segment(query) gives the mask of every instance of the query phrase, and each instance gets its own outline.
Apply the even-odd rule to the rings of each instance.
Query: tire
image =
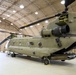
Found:
[[[51,61],[47,58],[44,58],[43,61],[45,65],[48,65],[50,62]]]
[[[62,60],[60,61],[64,61],[66,60]]]
[[[11,57],[16,57],[16,55],[17,54],[13,53],[12,52]]]
[[[27,56],[27,58],[31,58],[31,56]]]

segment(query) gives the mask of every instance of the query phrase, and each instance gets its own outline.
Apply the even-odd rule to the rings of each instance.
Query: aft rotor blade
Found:
[[[67,7],[76,0],[65,0],[65,7]]]
[[[0,45],[1,45],[9,39],[11,39],[11,35],[6,38],[1,42],[0,41]]]
[[[76,34],[68,34],[69,37],[76,37]]]
[[[60,14],[56,14],[56,15],[49,17],[42,19],[32,23],[27,25],[28,26],[24,26],[20,27],[20,29],[24,29],[23,28],[31,26],[44,21],[47,20],[48,20],[57,16],[60,16]]]

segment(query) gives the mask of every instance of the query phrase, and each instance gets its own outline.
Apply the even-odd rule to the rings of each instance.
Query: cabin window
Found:
[[[34,45],[34,43],[32,42],[28,42],[31,44],[29,45]]]
[[[14,46],[15,42],[13,42],[13,44]]]
[[[39,47],[42,47],[42,43],[40,41],[38,44]]]
[[[19,44],[20,45],[22,45],[20,41]]]
[[[27,46],[30,46],[29,42],[27,42]]]
[[[33,46],[34,44],[34,42],[27,42],[28,47],[29,46]]]

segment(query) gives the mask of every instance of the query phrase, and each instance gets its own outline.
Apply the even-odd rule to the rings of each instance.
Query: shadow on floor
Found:
[[[51,64],[54,65],[65,66],[73,66],[74,64],[70,62],[67,62],[67,60],[63,62],[63,61],[51,60]],[[70,61],[69,59],[68,61]]]
[[[63,61],[51,60],[50,63],[51,65],[55,65],[64,66],[73,66],[74,64],[70,62],[67,62],[67,60],[63,62]],[[39,63],[43,63],[41,59],[33,57],[21,56],[17,55],[18,58],[25,59],[32,61],[39,62]],[[69,59],[68,61],[70,61]]]

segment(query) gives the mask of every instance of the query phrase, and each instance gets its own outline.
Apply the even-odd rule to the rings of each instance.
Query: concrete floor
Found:
[[[75,59],[68,61],[68,60],[64,62],[58,61],[51,61],[51,64],[47,65],[44,65],[39,59],[35,58],[30,58],[30,59],[24,56],[18,56],[14,58],[11,57],[6,55],[5,53],[0,53],[0,75],[76,75],[76,59]]]

